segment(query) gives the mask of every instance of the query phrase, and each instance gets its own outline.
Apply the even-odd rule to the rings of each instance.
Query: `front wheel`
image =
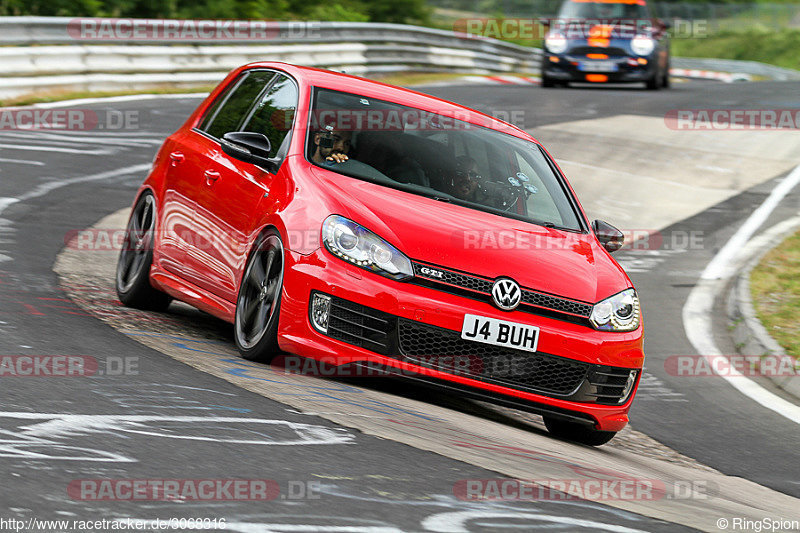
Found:
[[[582,424],[549,417],[543,417],[545,425],[550,433],[557,437],[592,446],[599,446],[607,443],[614,438],[617,432],[609,431],[603,431],[597,430],[590,426]]]
[[[656,66],[656,69],[652,77],[646,81],[646,86],[648,90],[659,90],[662,86],[663,76],[660,70]]]
[[[127,226],[124,240],[118,261],[115,284],[118,297],[123,304],[129,307],[145,310],[158,311],[166,310],[172,300],[170,296],[153,288],[150,283],[149,276],[153,258],[153,250],[156,219],[155,201],[151,193],[144,193],[137,202],[133,209]]]
[[[280,236],[275,231],[269,231],[257,240],[246,266],[238,294],[235,317],[235,339],[238,350],[244,359],[260,362],[268,362],[279,352],[277,335],[284,270],[284,250]]]

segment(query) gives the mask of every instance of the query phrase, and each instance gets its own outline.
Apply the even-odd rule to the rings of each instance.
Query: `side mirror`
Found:
[[[269,157],[271,149],[271,144],[268,138],[263,134],[251,132],[230,132],[223,135],[221,142],[221,147],[224,153],[235,159],[264,167],[271,172],[275,169],[275,161]]]
[[[610,253],[612,253],[622,248],[624,241],[624,236],[622,232],[615,227],[601,220],[595,220],[592,224],[592,228],[600,244]]]
[[[551,25],[551,19],[549,18],[539,18],[539,24],[540,24],[545,28],[549,28]]]

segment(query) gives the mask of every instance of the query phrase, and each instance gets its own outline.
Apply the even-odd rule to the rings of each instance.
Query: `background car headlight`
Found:
[[[545,38],[545,45],[548,50],[553,53],[558,54],[565,52],[567,48],[568,43],[566,38],[563,33],[558,32],[554,31],[548,33]]]
[[[634,289],[631,288],[621,292],[602,301],[594,305],[590,318],[593,325],[596,329],[604,331],[616,331],[621,332],[628,331],[632,331],[638,328],[640,323],[640,305],[638,297]]]
[[[350,263],[365,269],[396,280],[403,280],[413,277],[413,268],[410,260],[392,245],[357,223],[338,215],[331,215],[324,221],[322,229],[322,237],[326,249],[338,257]]]
[[[636,35],[631,41],[631,48],[634,53],[641,56],[649,55],[653,51],[655,47],[655,42],[652,38],[642,35]]]

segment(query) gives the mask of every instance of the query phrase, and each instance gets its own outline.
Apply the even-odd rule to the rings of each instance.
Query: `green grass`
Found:
[[[141,94],[179,94],[203,92],[210,92],[216,85],[199,85],[190,87],[167,86],[148,89],[124,91],[105,91],[91,92],[87,91],[73,92],[66,91],[27,95],[0,101],[0,107],[11,106],[20,106],[34,104],[85,98],[92,98],[122,96]],[[376,75],[369,78],[386,83],[399,86],[412,86],[456,79],[470,74],[468,73],[409,73],[385,74]],[[511,73],[521,75],[530,76],[530,73]]]
[[[25,95],[0,101],[0,107],[9,106],[18,106],[76,99],[119,96],[142,94],[179,94],[211,91],[216,85],[199,85],[191,87],[173,87],[169,86],[138,90],[120,91],[99,91],[95,92],[87,91],[58,91],[29,95]]]
[[[752,296],[757,315],[772,337],[793,357],[800,359],[800,231],[766,255],[751,274],[751,286]]]
[[[707,37],[687,38],[677,38],[672,40],[672,55],[680,57],[700,57],[758,61],[783,67],[800,70],[800,30],[792,29],[786,29],[778,31],[753,29],[745,31],[722,31]]]

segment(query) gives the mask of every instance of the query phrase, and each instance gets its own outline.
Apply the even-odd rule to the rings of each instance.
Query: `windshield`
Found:
[[[317,88],[314,93],[307,143],[307,158],[313,163],[338,173],[470,208],[541,225],[576,231],[582,230],[576,210],[564,186],[538,144],[458,119],[359,95]]]
[[[590,1],[576,0],[571,0],[564,3],[561,8],[558,19],[599,19],[603,20],[626,19],[636,20],[647,19],[649,16],[647,12],[646,4],[644,0],[594,0]]]

